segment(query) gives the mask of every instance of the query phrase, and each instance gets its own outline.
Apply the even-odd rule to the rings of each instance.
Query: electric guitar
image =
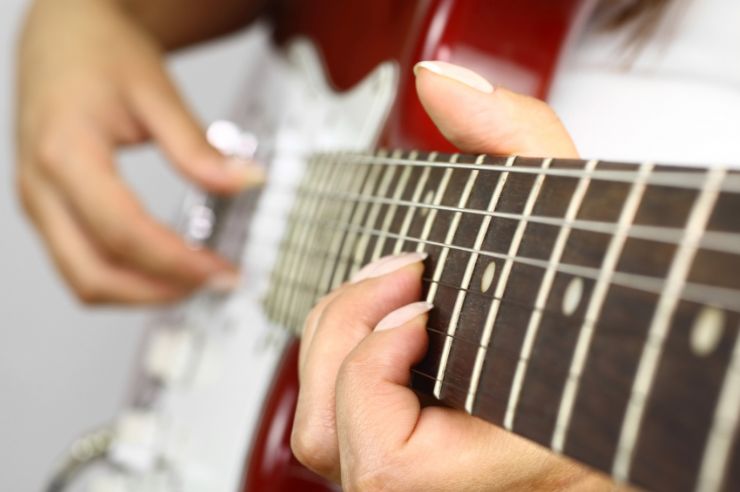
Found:
[[[258,56],[245,62],[253,69],[233,120],[251,131],[247,134],[224,122],[211,128],[211,141],[225,152],[254,158],[269,167],[268,185],[230,200],[193,193],[186,200],[180,228],[195,247],[210,247],[242,267],[244,281],[234,292],[203,291],[153,317],[125,408],[115,423],[79,439],[48,490],[82,484],[92,491],[320,491],[337,489],[296,463],[288,445],[296,396],[297,332],[314,302],[372,259],[403,251],[427,251],[423,296],[435,306],[429,317],[429,353],[412,372],[413,386],[422,396],[475,415],[630,484],[654,491],[740,491],[740,220],[740,172],[722,167],[674,167],[659,164],[458,155],[439,135],[416,100],[410,67],[420,59],[445,59],[468,66],[520,92],[545,98],[560,55],[589,13],[594,2],[571,0],[456,0],[345,2],[278,2],[252,34]]]

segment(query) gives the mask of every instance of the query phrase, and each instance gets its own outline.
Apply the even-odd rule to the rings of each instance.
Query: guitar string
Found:
[[[525,216],[522,214],[455,207],[447,205],[441,205],[382,197],[374,197],[345,192],[327,192],[287,187],[282,188],[273,184],[267,190],[267,195],[293,197],[308,197],[321,199],[332,198],[345,201],[349,204],[358,203],[375,204],[449,212],[519,221],[524,221],[563,228],[564,227],[582,231],[613,235],[617,232],[617,224],[612,222],[583,220],[578,219],[570,221],[555,217],[534,214]],[[675,246],[680,245],[684,232],[682,228],[640,224],[634,224],[627,230],[626,237],[664,243]],[[728,231],[719,231],[707,230],[696,246],[704,250],[736,254],[740,251],[740,233]]]
[[[442,380],[419,369],[412,367],[411,374],[416,374],[434,382],[439,381],[443,387],[451,387],[463,391],[463,396],[470,392],[466,388],[457,383],[446,380]],[[544,416],[552,418],[553,414],[547,413],[541,405],[535,406],[520,402],[517,407],[516,415],[522,415],[522,411],[539,416]],[[506,403],[509,398],[493,393],[490,391],[481,391],[476,396],[477,400],[486,400],[499,403]],[[597,424],[609,425],[614,423],[607,420],[604,415],[598,412],[594,412],[589,415],[589,419],[593,421]],[[654,410],[670,414],[674,412],[674,408],[670,407],[659,400],[653,400]],[[663,423],[675,427],[676,432],[684,430],[675,419],[668,419]],[[443,402],[451,402],[448,394],[438,400]],[[546,386],[549,390],[551,387],[543,382],[535,381],[540,386]],[[456,410],[465,411],[461,406],[453,406]],[[604,378],[608,380],[614,376],[606,374]],[[481,416],[480,413],[472,412],[472,415]],[[431,396],[431,392],[423,392]],[[549,441],[544,444],[550,445]],[[516,420],[514,429],[516,431]]]
[[[457,162],[429,161],[389,157],[350,152],[314,153],[307,164],[311,165],[322,164],[322,158],[346,158],[349,164],[362,165],[402,165],[448,169],[467,169],[472,170],[508,172],[512,174],[525,174],[575,178],[589,177],[593,180],[632,184],[638,176],[638,165],[627,163],[615,163],[625,165],[634,165],[636,170],[595,170],[590,172],[579,169],[570,169],[557,167],[557,163],[566,163],[569,159],[553,159],[554,167],[544,170],[536,166],[514,166],[508,167],[503,164],[488,164],[485,160],[481,163],[469,162],[471,163],[460,162],[460,158],[472,158],[477,157],[472,155],[454,154],[458,156]],[[686,171],[674,171],[675,167],[664,165],[658,165],[646,181],[646,185],[674,187],[699,191],[703,189],[700,183],[693,182],[698,177],[702,177],[707,169],[686,167]],[[730,172],[719,187],[719,190],[735,193],[740,192],[740,174]],[[520,157],[516,158],[541,162],[542,159],[525,158]],[[586,160],[577,159],[576,162],[585,164]],[[612,161],[598,161],[602,163],[612,163]],[[507,157],[498,157],[503,162]]]
[[[310,223],[317,227],[335,231],[350,232],[412,242],[435,247],[446,248],[471,254],[476,254],[502,260],[511,260],[518,263],[544,269],[548,268],[549,261],[517,255],[511,256],[501,253],[448,244],[436,241],[422,239],[379,230],[375,228],[340,224],[332,221],[323,221],[307,217],[293,216],[305,223]],[[714,305],[735,311],[740,313],[740,290],[727,287],[720,287],[690,282],[686,282],[682,293],[678,299],[708,305]],[[662,278],[627,272],[618,271],[613,274],[610,281],[610,285],[617,285],[655,294],[661,294],[665,282]],[[556,272],[563,274],[576,276],[591,280],[598,280],[600,273],[599,268],[568,264],[560,262],[555,267]]]
[[[467,387],[455,382],[455,378],[449,378],[441,379],[427,373],[415,367],[411,371],[434,381],[438,381],[444,385],[462,390],[466,394],[470,393]],[[492,356],[499,359],[504,358],[515,362],[519,360],[524,360],[520,357],[514,357],[511,355],[517,352],[500,347],[491,346],[489,349],[494,349],[490,352]],[[502,402],[506,401],[506,399],[490,391],[484,389],[486,386],[480,386],[476,396],[478,398],[482,397]],[[468,340],[449,335],[446,333],[433,328],[427,327],[426,330],[435,334],[452,338],[454,340],[459,340],[470,344],[474,343]],[[614,379],[615,381],[619,381],[619,377],[606,374],[603,376],[608,380]],[[566,368],[566,364],[561,366],[551,364],[547,367],[554,368]],[[517,408],[517,414],[521,414],[521,403]],[[567,373],[564,381],[571,377]],[[535,381],[539,386],[545,383]],[[658,411],[661,405],[658,401]],[[523,408],[528,408],[525,404]]]
[[[542,312],[545,319],[561,318],[566,317],[573,323],[572,328],[580,328],[581,324],[586,321],[585,317],[568,317],[553,309],[539,309],[518,300],[510,299],[505,297],[501,298],[492,298],[497,299],[505,306],[515,306],[532,313],[536,311]],[[601,334],[611,337],[632,337],[640,339],[646,338],[644,333],[639,333],[629,329],[625,329],[603,319],[594,321],[596,326],[602,327]],[[277,276],[278,283],[283,281],[298,290],[306,293],[315,291],[315,286],[307,282],[294,281],[284,276]],[[467,345],[483,348],[490,348],[466,337],[459,335],[452,335],[431,327],[430,330],[453,340],[462,342]],[[307,316],[308,312],[303,313],[293,311],[290,316],[295,324],[302,324],[302,320]],[[453,285],[433,280],[428,277],[423,277],[422,280],[427,283],[436,283],[457,291],[464,290]],[[520,356],[519,351],[508,349],[504,347],[496,347],[496,350],[507,353],[519,360],[526,360]],[[477,291],[467,290],[469,294],[481,297],[491,298]],[[740,330],[740,326],[730,326],[729,331]],[[322,296],[313,296],[315,303]]]

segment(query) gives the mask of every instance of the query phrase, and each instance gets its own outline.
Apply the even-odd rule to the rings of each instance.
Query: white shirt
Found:
[[[740,2],[736,0],[674,0],[662,23],[629,64],[625,54],[628,32],[608,33],[593,28],[587,29],[573,49],[564,58],[548,99],[571,133],[583,157],[637,161],[650,160],[664,163],[723,164],[740,166],[740,27]]]

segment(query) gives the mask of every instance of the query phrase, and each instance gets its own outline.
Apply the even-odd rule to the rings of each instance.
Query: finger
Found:
[[[397,261],[386,263],[397,265],[397,270],[382,276],[371,277],[348,286],[324,308],[306,355],[301,378],[301,386],[295,418],[292,440],[292,447],[298,459],[311,469],[324,476],[334,479],[339,478],[338,453],[336,445],[334,383],[338,371],[345,357],[371,330],[374,325],[387,313],[418,298],[421,289],[420,280],[423,268],[416,253],[396,257]]]
[[[155,74],[147,79],[147,83],[136,85],[130,94],[131,102],[138,117],[180,172],[207,190],[218,193],[231,194],[262,183],[265,177],[261,167],[242,159],[226,158],[208,143],[204,131],[182,99],[173,83],[163,71],[157,69]]]
[[[423,253],[416,253],[385,256],[367,265],[354,274],[348,283],[336,289],[320,300],[307,317],[301,339],[301,344],[299,354],[299,378],[316,329],[320,321],[325,308],[339,295],[346,290],[348,286],[368,279],[381,276],[394,271],[408,264],[426,260],[427,254]]]
[[[178,235],[159,224],[145,212],[116,173],[113,165],[110,146],[90,128],[74,127],[69,129],[67,145],[59,146],[58,151],[42,156],[41,166],[48,180],[58,186],[60,194],[83,223],[89,235],[102,250],[134,270],[179,284],[186,288],[192,288],[218,276],[234,276],[233,268],[222,259],[205,250],[194,250],[188,247]]]
[[[419,302],[404,306],[385,317],[345,360],[338,376],[336,392],[336,424],[340,454],[342,485],[352,490],[374,490],[380,485],[390,490],[492,490],[512,490],[524,487],[528,490],[562,490],[577,484],[588,484],[581,490],[607,490],[608,480],[591,476],[587,470],[521,438],[463,412],[440,407],[428,407],[422,410],[417,396],[409,387],[411,368],[423,358],[427,348],[426,319],[430,304]],[[445,450],[437,455],[430,455],[430,450]]]
[[[323,297],[311,311],[305,321],[300,343],[299,354],[299,381],[304,371],[305,359],[309,350],[316,329],[323,313],[327,306],[338,296],[344,291],[346,287],[342,286]]]
[[[110,263],[95,247],[67,210],[64,202],[45,184],[39,180],[25,179],[24,205],[50,249],[54,261],[64,278],[83,302],[94,304],[114,302],[132,304],[137,304],[174,301],[187,293],[181,288]]]
[[[342,483],[355,485],[356,477],[365,475],[365,468],[371,469],[383,465],[374,458],[382,459],[397,452],[410,437],[421,413],[419,400],[408,386],[413,365],[421,360],[427,347],[426,321],[431,305],[425,302],[416,302],[404,306],[392,312],[380,321],[371,335],[365,338],[345,360],[338,375],[336,391],[336,422],[342,466]]]
[[[449,141],[462,150],[467,152],[525,156],[574,158],[579,155],[570,136],[553,110],[543,101],[515,93],[501,87],[493,87],[479,75],[462,67],[443,62],[420,62],[415,68],[417,90],[421,103],[441,132]]]

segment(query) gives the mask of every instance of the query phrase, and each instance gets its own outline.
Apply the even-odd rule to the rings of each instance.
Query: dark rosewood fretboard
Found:
[[[427,356],[413,371],[413,387],[449,405],[466,411],[613,475],[616,479],[658,491],[740,491],[740,336],[740,173],[730,170],[587,161],[430,154],[382,151],[376,154],[327,154],[314,157],[298,190],[265,305],[273,320],[297,330],[317,298],[348,279],[361,266],[383,255],[416,250],[429,252],[424,281],[426,298],[435,305],[428,324],[430,347]]]

